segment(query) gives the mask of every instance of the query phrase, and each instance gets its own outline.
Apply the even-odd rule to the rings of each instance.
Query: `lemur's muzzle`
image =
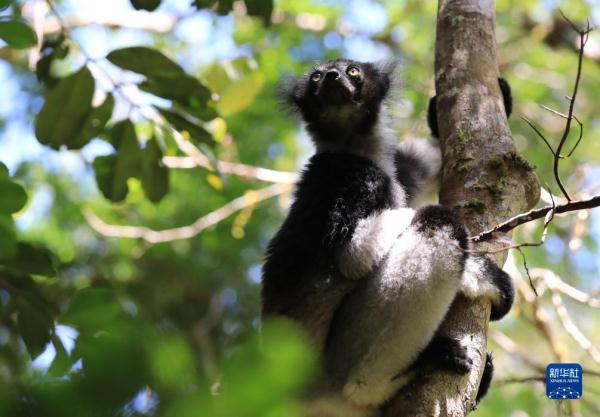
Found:
[[[324,78],[317,91],[316,94],[322,105],[338,105],[351,102],[356,88],[336,69],[330,69],[325,73]]]

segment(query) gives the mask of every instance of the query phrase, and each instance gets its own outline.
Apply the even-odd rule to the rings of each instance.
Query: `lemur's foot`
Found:
[[[430,99],[428,107],[428,114],[427,118],[431,133],[433,137],[439,137],[439,131],[437,121],[437,96],[435,96]],[[507,81],[503,78],[498,78],[499,87],[502,93],[504,105],[505,110],[507,118],[511,115],[512,111],[512,95],[511,88]]]
[[[460,218],[457,212],[453,209],[439,205],[429,205],[419,208],[416,212],[412,220],[412,224],[417,226],[417,230],[428,235],[432,235],[444,228],[450,228],[450,237],[458,242],[459,246],[463,249],[468,249],[468,233],[466,228]]]
[[[434,337],[424,351],[420,355],[418,359],[413,366],[416,367],[431,367],[439,369],[445,369],[450,370],[459,374],[465,374],[469,372],[473,366],[473,362],[466,347],[458,340],[448,336],[438,336]]]

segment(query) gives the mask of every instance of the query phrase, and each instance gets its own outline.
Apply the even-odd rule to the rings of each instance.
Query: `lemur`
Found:
[[[412,144],[398,145],[391,127],[386,100],[392,85],[392,68],[337,58],[320,64],[287,86],[284,94],[302,116],[316,149],[303,171],[295,190],[294,199],[286,219],[268,245],[262,276],[262,315],[265,320],[278,315],[289,318],[302,325],[321,360],[321,375],[306,399],[306,415],[313,417],[364,417],[377,415],[379,408],[410,380],[416,370],[426,365],[440,366],[461,373],[467,373],[473,364],[465,348],[458,340],[436,333],[458,291],[469,297],[488,297],[492,303],[491,320],[498,320],[510,310],[515,295],[510,277],[485,256],[469,254],[468,231],[455,211],[440,205],[429,205],[412,210],[409,205],[427,179],[435,176],[439,163],[439,150]],[[428,120],[433,134],[437,137],[436,97],[430,101]],[[491,378],[492,363],[488,356],[486,371],[478,397],[484,394]],[[501,81],[507,115],[510,111],[510,91],[508,85]]]

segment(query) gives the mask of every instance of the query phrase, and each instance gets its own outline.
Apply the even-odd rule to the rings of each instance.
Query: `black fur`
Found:
[[[342,59],[336,59],[319,64],[311,71],[297,79],[292,85],[283,87],[282,91],[287,100],[298,108],[313,139],[325,141],[334,140],[350,133],[354,135],[359,134],[365,135],[371,132],[378,118],[382,100],[386,97],[391,84],[389,70],[383,70],[370,63],[365,63]],[[336,105],[345,105],[352,103],[352,118],[344,124],[339,120],[328,120],[323,117],[324,109]],[[358,67],[361,74],[357,77],[350,77],[347,73],[348,67]],[[315,82],[311,80],[311,76],[317,73],[321,75],[321,79]]]
[[[408,202],[415,198],[420,188],[429,176],[431,175],[430,168],[423,160],[416,155],[409,153],[399,149],[394,155],[396,172],[396,180],[404,187],[407,197]]]
[[[437,96],[435,96],[430,99],[429,103],[428,108],[427,120],[433,137],[439,137],[439,132],[437,120]],[[511,115],[513,106],[512,99],[512,94],[510,86],[507,81],[503,78],[498,78],[498,82],[502,93],[505,111],[507,118]]]
[[[481,400],[487,393],[490,387],[493,378],[494,368],[492,354],[488,352],[486,356],[486,361],[484,367],[484,369],[476,397],[476,404],[478,404]]]
[[[447,369],[455,372],[459,374],[465,374],[470,372],[473,363],[465,346],[461,345],[460,341],[448,336],[436,335],[421,353],[418,358],[413,364],[410,369],[425,369],[433,367],[439,369]]]
[[[416,211],[411,223],[417,225],[417,230],[424,233],[437,231],[445,226],[450,226],[452,235],[450,236],[456,240],[462,249],[468,249],[468,232],[458,214],[454,209],[438,205],[429,205],[420,208]]]
[[[359,219],[364,218],[377,211],[392,207],[395,203],[392,198],[390,178],[366,158],[344,153],[322,153],[312,157],[304,171],[296,189],[294,202],[285,221],[268,246],[262,279],[263,314],[282,314],[281,306],[293,304],[298,295],[298,289],[306,285],[305,279],[317,276],[320,271],[334,270],[334,252],[350,238]]]
[[[514,288],[510,276],[500,268],[488,257],[484,257],[485,267],[486,271],[492,279],[495,285],[500,291],[502,295],[501,305],[492,305],[490,320],[497,321],[506,315],[510,310],[514,301]]]

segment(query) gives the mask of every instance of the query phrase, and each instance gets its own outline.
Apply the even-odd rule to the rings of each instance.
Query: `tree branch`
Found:
[[[244,208],[253,206],[264,200],[280,195],[289,190],[289,185],[283,184],[274,184],[265,188],[254,191],[247,191],[244,195],[233,200],[218,209],[211,212],[199,218],[193,223],[187,226],[164,230],[157,231],[146,227],[130,226],[108,224],[101,219],[90,210],[84,210],[83,213],[89,225],[101,235],[113,237],[142,239],[152,244],[194,237],[206,229],[216,224],[225,219],[234,213]]]
[[[539,219],[544,218],[553,208],[552,204],[543,207],[531,210],[527,212],[519,214],[511,218],[500,223],[492,228],[478,234],[469,238],[474,242],[482,242],[491,239],[495,233],[500,232],[506,233],[523,224]],[[554,210],[556,214],[564,213],[568,212],[594,208],[600,206],[600,196],[595,196],[588,199],[575,201],[555,206]]]
[[[219,160],[217,163],[217,170],[221,172],[251,179],[284,184],[294,184],[298,179],[298,173],[281,171],[239,163],[228,162]],[[162,160],[165,166],[171,168],[189,169],[199,167],[208,168],[212,167],[207,157],[204,161],[196,158],[188,157],[165,156]]]

